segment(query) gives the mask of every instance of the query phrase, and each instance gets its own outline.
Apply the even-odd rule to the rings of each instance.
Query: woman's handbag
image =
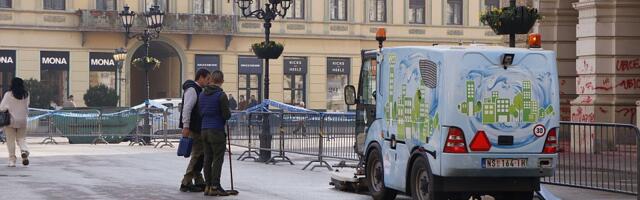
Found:
[[[0,113],[0,127],[7,126],[9,125],[11,120],[11,116],[8,110],[7,111],[1,112]]]

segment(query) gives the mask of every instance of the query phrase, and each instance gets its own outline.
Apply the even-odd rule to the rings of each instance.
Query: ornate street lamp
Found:
[[[123,48],[117,48],[119,49],[115,49],[115,54],[114,52],[113,57],[116,62],[117,68],[116,81],[117,81],[116,85],[118,92],[118,106],[121,106],[121,98],[122,100],[121,94],[122,80],[126,80],[122,77],[122,70],[127,54],[127,50]]]
[[[163,27],[164,17],[165,13],[162,11],[158,5],[154,5],[147,11],[143,13],[147,25],[143,32],[131,35],[131,29],[133,25],[136,13],[130,10],[129,6],[125,4],[123,11],[119,14],[121,18],[122,24],[125,29],[126,33],[126,37],[129,39],[135,38],[140,41],[144,42],[145,52],[145,58],[149,56],[149,51],[150,41],[158,38]],[[148,103],[150,96],[150,87],[148,75],[148,69],[145,69],[146,87],[147,90],[145,104],[148,108]]]
[[[127,39],[135,38],[144,43],[145,56],[143,59],[145,62],[149,56],[149,51],[150,41],[158,38],[163,27],[164,17],[165,13],[162,11],[158,5],[154,5],[149,8],[149,11],[144,12],[143,15],[145,17],[146,27],[142,33],[131,35],[131,29],[134,23],[136,13],[129,10],[131,8],[126,4],[123,11],[119,14],[121,18],[123,27],[125,28],[126,34]],[[143,131],[145,135],[150,135],[150,115],[149,111],[150,97],[150,91],[149,72],[150,68],[145,67],[145,72],[146,94],[145,105],[144,124]],[[136,138],[137,141],[141,138]]]
[[[251,5],[253,4],[253,0],[235,0],[236,3],[241,10],[244,17],[255,17],[264,21],[263,26],[265,30],[265,44],[269,45],[270,39],[270,29],[272,26],[271,21],[275,20],[279,16],[283,18],[286,16],[287,12],[291,5],[291,0],[269,0],[269,3],[266,3],[264,8],[260,8],[254,11],[250,10]],[[263,134],[259,135],[261,149],[267,149],[271,147],[272,136],[268,133],[270,132],[269,117],[265,114],[263,122]],[[269,100],[269,59],[265,58],[264,98]],[[276,158],[281,158],[285,161],[290,159],[281,155],[271,158],[271,152],[267,150],[260,150],[260,161],[267,162],[278,162],[273,159]]]

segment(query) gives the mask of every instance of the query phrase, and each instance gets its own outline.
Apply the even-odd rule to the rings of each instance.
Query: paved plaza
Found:
[[[240,196],[230,197],[206,197],[199,193],[182,193],[177,190],[188,160],[177,156],[174,148],[157,149],[150,146],[138,146],[130,147],[125,144],[99,145],[71,145],[63,142],[57,145],[39,145],[37,137],[29,140],[32,152],[31,165],[27,167],[6,168],[6,149],[3,145],[0,149],[0,187],[3,191],[0,195],[0,199],[18,199],[22,200],[39,199],[148,199],[287,199],[295,200],[330,199],[360,200],[371,199],[368,195],[344,192],[334,189],[328,183],[331,174],[325,169],[318,168],[314,171],[304,171],[300,169],[313,157],[290,155],[296,165],[282,163],[271,165],[247,161],[241,162],[234,159],[233,163],[236,187],[240,192]],[[556,186],[544,186],[561,199],[636,199],[634,196]],[[228,159],[223,170],[223,184],[229,190]],[[233,154],[237,155],[244,149],[233,147]],[[405,196],[397,199],[411,199]],[[330,161],[333,165],[338,161]]]

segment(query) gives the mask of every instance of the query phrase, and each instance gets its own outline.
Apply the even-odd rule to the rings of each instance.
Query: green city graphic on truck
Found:
[[[466,83],[466,101],[458,105],[458,109],[461,113],[469,116],[473,116],[477,114],[481,114],[483,124],[517,122],[534,123],[548,116],[552,116],[554,113],[552,106],[550,105],[545,108],[540,107],[538,102],[532,98],[533,94],[532,95],[531,81],[522,81],[522,91],[515,94],[516,95],[512,99],[501,97],[498,91],[491,92],[491,96],[483,99],[476,99],[476,86],[474,80],[468,80]]]

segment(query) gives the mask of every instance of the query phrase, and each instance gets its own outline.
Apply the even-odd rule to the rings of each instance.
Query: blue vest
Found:
[[[223,130],[226,123],[226,120],[223,119],[221,110],[220,105],[220,98],[225,92],[219,91],[211,95],[205,95],[204,92],[200,94],[199,99],[199,105],[200,113],[202,116],[202,129],[214,129]]]

